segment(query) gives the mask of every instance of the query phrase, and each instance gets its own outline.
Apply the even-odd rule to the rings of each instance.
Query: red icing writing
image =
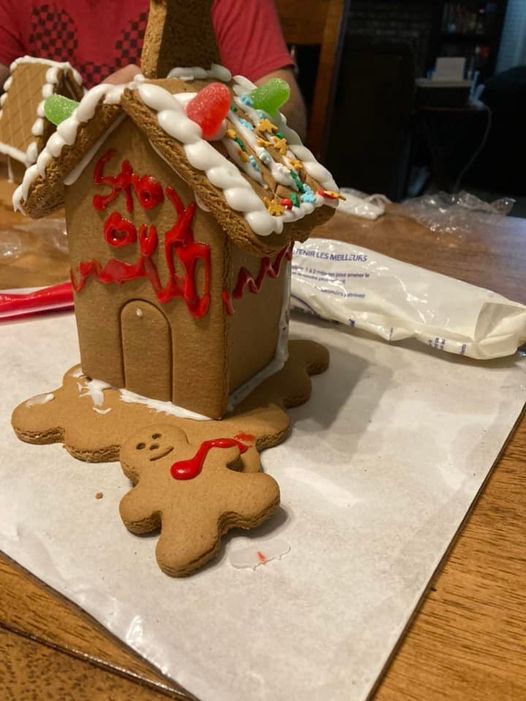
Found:
[[[293,244],[291,244],[279,252],[273,263],[268,256],[261,259],[259,271],[255,278],[252,275],[246,268],[242,267],[239,272],[237,280],[232,293],[223,290],[222,295],[223,303],[227,314],[232,315],[234,311],[232,299],[241,299],[247,287],[251,293],[257,293],[260,291],[266,276],[274,279],[278,277],[284,260],[290,261],[292,257]]]
[[[201,472],[206,458],[210,450],[216,448],[227,448],[238,447],[241,455],[248,450],[249,446],[233,438],[219,438],[206,441],[202,443],[197,452],[192,458],[174,463],[170,468],[171,476],[177,480],[188,480],[197,477]]]
[[[135,174],[131,165],[126,159],[121,165],[121,171],[115,176],[104,175],[104,169],[107,164],[116,154],[116,150],[110,149],[98,160],[94,170],[93,178],[96,185],[108,185],[112,191],[106,195],[97,194],[93,198],[93,206],[99,211],[104,211],[122,192],[126,199],[126,207],[128,212],[132,212],[134,207],[132,192],[132,187],[142,208],[146,210],[153,209],[164,201],[164,195],[162,185],[153,177],[148,175],[140,177]]]
[[[112,192],[106,196],[96,195],[93,199],[93,206],[100,211],[105,209],[121,192],[125,193],[128,212],[133,210],[132,185],[143,208],[151,209],[161,203],[166,197],[174,207],[177,217],[175,223],[164,235],[164,256],[168,272],[168,278],[165,284],[161,282],[156,262],[152,259],[160,244],[156,226],[143,224],[137,229],[133,223],[115,211],[106,220],[103,233],[106,241],[111,247],[122,247],[139,242],[139,256],[133,264],[112,258],[104,264],[95,259],[81,262],[76,270],[71,272],[72,286],[78,294],[91,276],[102,284],[119,284],[142,278],[148,279],[159,301],[164,304],[178,297],[183,298],[191,314],[198,319],[206,315],[210,302],[211,257],[209,244],[194,242],[192,224],[196,209],[195,201],[185,207],[176,191],[169,186],[163,191],[161,184],[150,176],[136,176],[129,162],[124,160],[118,176],[105,176],[102,171],[115,152],[107,151],[96,164],[94,175],[95,183],[112,186]],[[203,293],[199,294],[197,287],[198,263],[202,264],[204,276]],[[183,274],[177,274],[176,261],[181,265]]]

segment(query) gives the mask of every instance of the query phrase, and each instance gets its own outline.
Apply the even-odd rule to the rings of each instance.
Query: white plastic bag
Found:
[[[389,341],[414,338],[439,350],[483,360],[511,355],[526,339],[526,307],[487,290],[388,257],[367,249],[357,247],[343,242],[321,239],[311,239],[305,243],[295,245],[292,266],[291,309],[304,311],[323,318],[368,331]]]

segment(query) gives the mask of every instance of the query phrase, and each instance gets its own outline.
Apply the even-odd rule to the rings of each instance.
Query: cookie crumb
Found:
[[[102,499],[104,495],[103,494],[102,492],[97,492],[95,496],[96,499],[98,500]]]

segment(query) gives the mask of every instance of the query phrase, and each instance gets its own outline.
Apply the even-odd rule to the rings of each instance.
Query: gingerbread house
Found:
[[[339,199],[331,175],[304,146],[279,114],[273,117],[252,106],[251,93],[257,87],[242,77],[233,78],[226,69],[215,64],[208,68],[175,68],[168,79],[142,80],[123,86],[99,85],[88,92],[70,118],[61,123],[14,195],[14,205],[37,218],[65,205],[82,368],[87,376],[156,400],[167,401],[201,415],[218,419],[259,381],[282,366],[286,357],[288,290],[292,241],[306,239],[312,228],[330,218]],[[217,81],[230,90],[230,108],[215,138],[204,139],[202,128],[188,116],[188,105]]]
[[[69,63],[60,63],[53,61],[25,56],[14,61],[10,67],[10,75],[4,85],[4,92],[0,99],[0,153],[7,155],[10,181],[21,182],[26,167],[34,163],[55,128],[44,116],[44,100],[55,93],[76,100],[80,99],[84,93],[81,76]]]

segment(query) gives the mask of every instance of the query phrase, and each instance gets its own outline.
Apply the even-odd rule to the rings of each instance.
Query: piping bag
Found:
[[[322,239],[310,239],[306,242],[295,245],[292,264],[291,309],[308,313],[317,317],[367,331],[388,341],[397,341],[413,338],[438,350],[482,360],[512,355],[526,340],[526,307],[491,291],[393,259],[368,249],[337,241]]]

